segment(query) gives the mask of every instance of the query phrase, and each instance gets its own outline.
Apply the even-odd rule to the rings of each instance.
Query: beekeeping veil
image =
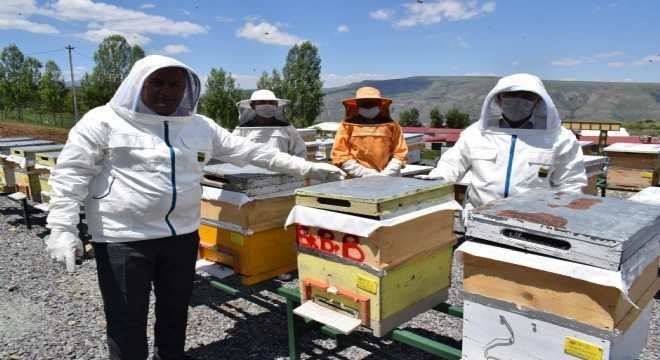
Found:
[[[239,122],[238,126],[240,127],[255,119],[256,115],[255,110],[251,108],[250,103],[252,101],[258,100],[277,101],[277,109],[275,115],[274,114],[275,119],[290,125],[289,121],[286,117],[284,112],[290,101],[285,99],[278,99],[272,91],[268,90],[258,90],[253,92],[250,99],[241,101],[236,104],[239,112]]]

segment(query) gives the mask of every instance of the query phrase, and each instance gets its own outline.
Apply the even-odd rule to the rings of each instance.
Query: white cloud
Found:
[[[607,67],[611,68],[615,68],[622,67],[626,64],[622,62],[612,62],[607,64]]]
[[[451,21],[455,21],[468,20],[495,11],[496,6],[494,2],[487,2],[481,5],[475,0],[448,0],[444,1],[421,3],[408,3],[403,5],[406,10],[407,17],[396,21],[393,25],[397,28],[402,28],[420,25],[430,25],[439,23],[444,19]]]
[[[184,45],[180,44],[178,45],[168,45],[163,48],[162,49],[155,52],[157,54],[166,55],[170,55],[190,52],[190,49]]]
[[[337,32],[338,34],[345,33],[349,32],[349,29],[347,25],[340,25],[337,30]]]
[[[149,8],[154,8],[155,6],[154,4],[150,3],[145,3],[140,6],[140,7],[144,9]]]
[[[235,34],[236,36],[250,40],[255,40],[266,44],[290,46],[304,42],[304,39],[292,34],[281,32],[278,26],[279,24],[274,25],[264,21],[257,23],[254,21],[249,21],[242,27],[236,30]]]
[[[45,34],[58,34],[59,30],[52,25],[30,21],[27,19],[32,15],[41,13],[37,7],[35,0],[3,0],[0,4],[0,30],[20,30],[34,33]]]
[[[365,80],[380,80],[396,78],[392,76],[387,76],[380,74],[360,73],[355,74],[351,74],[343,75],[332,74],[322,75],[322,79],[324,83],[324,87],[334,87],[346,85],[351,83],[358,82]]]
[[[510,64],[513,66],[515,66],[519,65],[519,62],[518,61],[514,61]]]
[[[371,12],[370,11],[369,17],[370,17],[377,20],[388,20],[392,18],[394,16],[395,12],[391,10],[387,9],[378,9],[378,10]]]
[[[81,38],[89,41],[95,43],[99,43],[107,37],[114,35],[120,35],[125,38],[127,42],[131,45],[138,45],[142,46],[147,44],[151,42],[151,39],[138,33],[130,33],[121,31],[117,31],[112,29],[106,28],[100,28],[87,31],[86,32],[74,35],[74,37]]]
[[[458,46],[462,48],[468,48],[469,46],[469,44],[461,37],[457,37],[456,39],[458,43]]]
[[[646,65],[654,63],[660,63],[660,55],[650,55],[638,60],[631,62],[631,65]]]
[[[143,34],[187,36],[207,32],[209,28],[187,21],[176,21],[165,17],[148,14],[144,12],[123,8],[118,6],[100,2],[93,2],[89,0],[58,0],[51,3],[47,3],[44,8],[40,9],[41,14],[63,22],[87,22],[88,31],[77,36],[99,43],[103,38],[99,34],[123,34],[129,43],[140,44],[147,43],[151,40]]]
[[[580,59],[568,58],[563,58],[565,59],[556,60],[551,62],[552,65],[563,66],[575,66],[579,65],[584,61]]]
[[[220,15],[216,15],[214,19],[219,22],[231,22],[234,20],[231,18],[224,17]]]

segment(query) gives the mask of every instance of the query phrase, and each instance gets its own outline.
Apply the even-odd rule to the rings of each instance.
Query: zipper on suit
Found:
[[[164,138],[165,142],[169,149],[170,155],[171,176],[172,196],[172,200],[170,209],[166,215],[165,220],[171,232],[172,236],[176,236],[177,234],[169,219],[169,216],[173,211],[176,205],[177,195],[176,186],[175,155],[174,150],[170,142],[169,137],[169,122],[165,120],[164,125]]]
[[[504,198],[507,198],[509,193],[510,181],[511,174],[512,170],[513,160],[515,151],[515,147],[517,139],[517,135],[512,135],[511,143],[510,148],[509,157],[506,175],[504,193]]]

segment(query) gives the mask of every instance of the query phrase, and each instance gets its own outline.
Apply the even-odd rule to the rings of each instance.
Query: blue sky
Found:
[[[121,34],[132,44],[138,44],[149,54],[164,54],[178,59],[195,69],[204,79],[212,68],[222,68],[233,75],[243,89],[252,89],[263,71],[281,70],[289,50],[294,44],[309,40],[317,46],[322,62],[322,77],[325,87],[333,87],[363,80],[378,80],[416,76],[455,76],[476,75],[503,76],[520,72],[532,73],[546,80],[567,80],[660,83],[660,0],[605,1],[585,0],[485,0],[210,0],[146,1],[48,0],[3,0],[0,4],[0,48],[15,43],[22,52],[43,61],[52,60],[59,65],[68,82],[70,77],[67,45],[74,46],[72,56],[76,80],[94,68],[93,55],[102,39],[113,34]]]

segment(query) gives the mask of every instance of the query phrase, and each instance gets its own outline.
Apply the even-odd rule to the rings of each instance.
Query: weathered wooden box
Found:
[[[481,239],[538,253],[614,271],[618,271],[623,263],[647,243],[658,244],[660,237],[660,207],[622,200],[575,194],[559,194],[543,189],[535,189],[518,195],[490,203],[473,210],[469,216],[466,233],[469,238]]]
[[[648,304],[638,316],[623,330],[607,331],[578,322],[559,319],[537,311],[521,311],[514,306],[502,305],[498,307],[497,302],[490,301],[484,302],[464,301],[464,314],[462,334],[462,359],[538,359],[555,360],[560,359],[573,360],[577,359],[594,360],[608,359],[615,360],[635,360],[645,347],[649,329],[648,325],[652,314],[652,303]]]
[[[295,198],[292,193],[291,195],[261,198],[252,200],[240,206],[224,201],[202,199],[201,206],[201,217],[205,219],[234,224],[244,228],[249,229],[254,232],[258,232],[275,228],[283,228],[288,214],[295,204]]]
[[[5,187],[13,187],[15,183],[15,171],[16,165],[2,164],[0,167],[0,186]]]
[[[303,253],[298,254],[298,274],[302,301],[310,301],[330,309],[338,315],[344,315],[350,318],[359,319],[358,323],[372,329],[375,336],[381,337],[418,314],[427,311],[447,299],[450,280],[452,257],[452,244],[390,270],[384,275],[380,276],[353,265]],[[331,323],[325,324],[332,327]]]
[[[298,251],[315,255],[341,262],[354,265],[375,274],[382,274],[396,267],[451,244],[455,243],[456,239],[453,232],[454,210],[445,209],[431,212],[394,225],[379,227],[367,236],[360,236],[351,233],[351,229],[347,228],[343,231],[334,230],[297,223],[297,240],[296,247]],[[350,223],[353,216],[339,215],[344,223]]]
[[[657,186],[660,174],[660,145],[656,144],[636,144],[619,143],[608,146],[604,149],[605,155],[609,157],[607,176],[607,181],[608,187],[613,188],[633,190],[640,190],[649,186]]]
[[[659,256],[657,245],[648,244],[624,266],[629,270],[620,272],[602,269],[591,266],[485,243],[467,241],[456,249],[456,256],[463,264],[463,275],[462,290],[464,298],[475,295],[511,303],[520,309],[531,309],[584,323],[598,328],[610,330],[625,328],[630,320],[636,318],[660,288],[660,281],[657,276]]]
[[[53,141],[45,140],[34,140],[31,139],[27,140],[14,140],[0,141],[0,163],[5,164],[9,163],[14,164],[6,160],[6,157],[11,154],[11,148],[21,146],[33,146],[53,144]]]
[[[404,133],[404,138],[408,147],[407,164],[416,164],[421,163],[422,159],[423,134],[409,133]]]
[[[400,215],[445,202],[444,196],[453,193],[453,183],[441,181],[431,181],[409,178],[373,176],[310,186],[296,190],[296,204],[309,207],[341,212],[381,219],[389,218]]]
[[[17,159],[24,159],[25,163],[21,162],[21,167],[25,169],[29,169],[33,168],[36,164],[36,154],[45,152],[58,151],[62,150],[65,144],[48,144],[50,145],[27,146],[23,146],[13,147],[10,149],[11,157],[15,157]]]
[[[296,129],[301,136],[305,142],[310,142],[315,140],[317,131],[316,129]]]
[[[280,191],[294,189],[304,186],[304,180],[288,175],[270,171],[251,165],[240,167],[224,163],[222,164],[208,165],[204,167],[203,172],[202,184],[220,188],[244,193],[248,196],[255,196],[274,193]]]
[[[200,257],[218,263],[233,267],[235,272],[241,275],[242,284],[250,285],[296,269],[295,229],[291,228],[286,230],[282,227],[254,233],[238,226],[232,227],[203,219],[199,230],[200,238]]]

